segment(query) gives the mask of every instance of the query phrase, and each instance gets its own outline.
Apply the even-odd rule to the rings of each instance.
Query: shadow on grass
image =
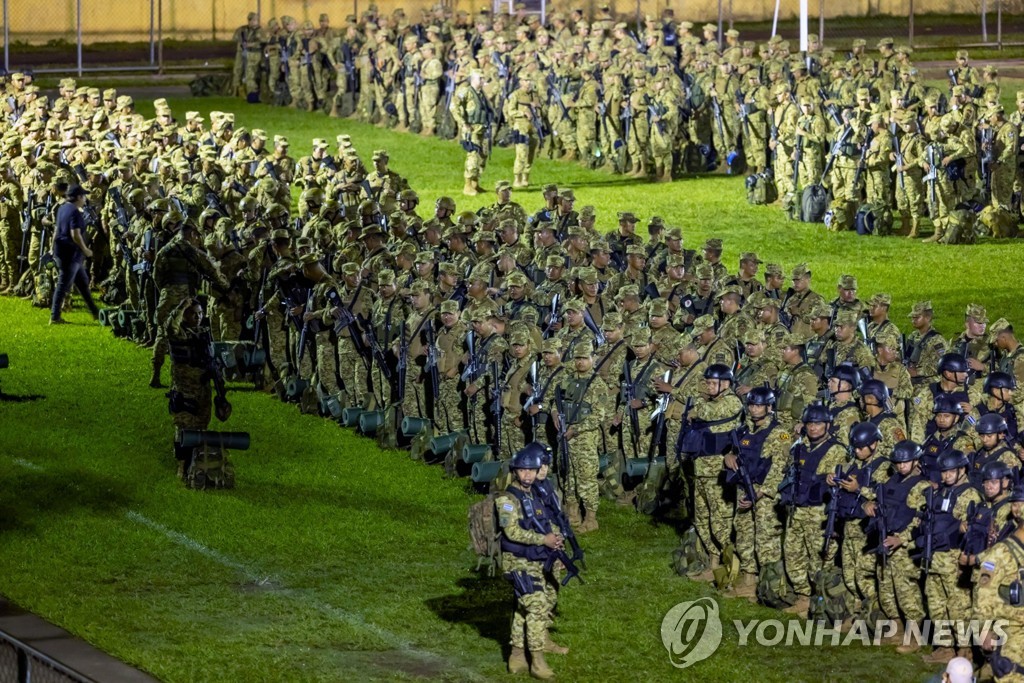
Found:
[[[23,395],[7,394],[0,391],[0,403],[24,403],[47,399],[45,395],[29,394]]]
[[[474,628],[481,637],[494,641],[502,647],[503,655],[507,657],[512,598],[512,589],[510,584],[501,577],[474,576],[461,578],[456,582],[456,586],[463,590],[459,593],[429,599],[424,602],[436,615],[447,622],[455,624],[465,624]]]
[[[0,531],[32,530],[36,522],[45,517],[56,516],[63,517],[81,511],[98,514],[117,514],[136,503],[127,492],[127,486],[125,480],[81,469],[67,470],[44,470],[28,469],[19,471],[16,475],[5,482],[4,495],[0,497]]]

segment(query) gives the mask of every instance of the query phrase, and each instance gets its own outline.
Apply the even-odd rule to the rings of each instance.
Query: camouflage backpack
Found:
[[[946,230],[940,241],[944,244],[974,244],[977,236],[976,229],[977,215],[968,207],[961,204],[956,207],[949,215],[946,222]]]
[[[1017,220],[1013,213],[1000,207],[989,205],[983,209],[977,217],[977,221],[980,225],[979,232],[994,237],[1001,238],[1016,237],[1018,230]]]
[[[638,511],[646,515],[652,515],[658,510],[661,499],[662,486],[666,477],[666,467],[663,459],[655,459],[650,465],[644,481],[637,487],[635,503]]]
[[[495,499],[499,493],[491,493],[481,500],[471,505],[468,512],[468,523],[471,547],[477,557],[476,571],[484,571],[487,576],[494,576],[500,573],[501,567],[500,532],[495,507]]]
[[[211,488],[220,488],[229,489],[234,487],[234,471],[233,466],[228,459],[226,450],[207,446],[203,446],[194,449],[192,463],[187,473],[187,484],[189,488],[200,490]]]
[[[680,547],[674,551],[674,557],[673,566],[678,575],[685,576],[696,575],[706,570],[709,565],[709,559],[701,547],[695,529],[692,527],[683,534]]]
[[[720,565],[713,570],[714,583],[717,588],[722,591],[732,588],[739,576],[740,572],[740,564],[734,548],[730,543],[722,549]]]
[[[783,561],[779,560],[773,563],[763,566],[759,575],[756,590],[756,595],[759,603],[771,608],[782,609],[791,606],[797,602],[797,596],[791,587],[786,576]]]
[[[814,577],[814,583],[816,590],[810,605],[808,619],[816,621],[840,622],[850,617],[853,612],[856,600],[847,588],[843,579],[841,568],[836,566],[828,566],[817,572]]]

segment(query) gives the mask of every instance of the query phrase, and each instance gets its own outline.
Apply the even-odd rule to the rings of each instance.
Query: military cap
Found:
[[[766,275],[779,276],[783,276],[783,270],[781,265],[776,263],[766,263],[764,268],[764,272]]]
[[[639,287],[635,285],[626,285],[621,287],[620,287],[616,295],[617,299],[621,300],[631,296],[639,298]]]
[[[595,217],[596,213],[594,207],[590,205],[586,205],[581,208],[579,212],[579,218],[591,218]]]
[[[987,311],[983,306],[972,303],[967,305],[965,313],[965,317],[969,318],[973,318],[976,322],[986,324],[988,323]]]
[[[351,262],[343,264],[341,269],[343,276],[354,276],[360,272],[360,268],[359,264]]]
[[[730,29],[725,32],[726,37],[738,38],[740,34],[739,30],[734,29]]]
[[[876,345],[884,346],[890,350],[902,352],[902,342],[899,334],[894,331],[888,330],[876,334],[874,338]]]
[[[736,295],[738,299],[742,299],[743,296],[741,288],[737,285],[730,285],[723,288],[717,293],[716,298],[721,299],[728,295]]]
[[[459,302],[453,299],[449,299],[444,301],[440,304],[440,311],[442,314],[446,313],[450,313],[457,314],[459,311]]]
[[[668,303],[665,299],[657,298],[658,299],[653,299],[648,302],[648,314],[651,316],[659,316],[659,317],[668,315]]]
[[[856,325],[860,318],[855,311],[848,310],[842,310],[837,312],[834,319],[834,325]]]
[[[290,240],[292,236],[290,231],[286,228],[279,228],[271,231],[271,239],[275,241],[278,240]]]
[[[651,343],[651,331],[649,327],[641,325],[633,325],[626,330],[623,335],[624,340],[631,346],[644,345]]]
[[[641,256],[646,257],[646,250],[642,245],[638,244],[631,244],[626,247],[625,254],[630,255]]]
[[[572,356],[574,359],[585,358],[590,358],[593,354],[593,348],[591,342],[578,342],[572,346]]]
[[[852,41],[852,48],[862,47],[866,47],[866,40],[859,38]]]
[[[743,252],[740,257],[740,262],[753,262],[759,264],[763,263],[755,252]]]
[[[812,307],[808,314],[810,318],[832,318],[832,309],[828,304],[820,303]]]
[[[518,286],[523,287],[527,285],[529,281],[525,274],[517,270],[509,274],[505,279],[505,284],[509,286]]]
[[[577,276],[580,282],[587,284],[598,284],[599,278],[596,269],[589,267],[584,267],[579,269]]]
[[[884,293],[876,293],[869,299],[868,304],[873,306],[878,305],[891,306],[891,295]]]
[[[473,307],[475,308],[465,310],[462,315],[466,321],[471,323],[478,322],[482,322],[487,320],[489,316],[489,310],[482,307]]]
[[[123,108],[131,106],[134,104],[133,98],[127,95],[117,96],[116,105],[118,109]]]
[[[421,279],[417,279],[409,287],[411,293],[416,294],[427,293],[431,292],[431,285],[427,280]]]
[[[610,248],[607,242],[604,238],[600,238],[593,240],[590,244],[590,253],[605,253],[610,252]]]
[[[543,186],[542,191],[543,194],[552,193],[558,193],[558,186],[555,184],[547,184]]]
[[[565,201],[575,201],[575,196],[574,191],[570,188],[561,191],[559,198]]]
[[[682,21],[678,23],[679,28],[683,30],[693,30],[694,26],[693,22],[689,21]]]
[[[717,32],[718,28],[716,24],[707,23],[702,26],[702,32]]]
[[[327,140],[322,138],[314,138],[312,142],[313,149],[329,149],[329,144]]]
[[[939,97],[935,94],[930,94],[925,97],[924,103],[926,107],[937,107],[939,103]]]
[[[798,347],[806,345],[808,338],[799,332],[789,332],[782,337],[782,346],[794,347]]]
[[[924,301],[920,301],[913,304],[911,311],[908,315],[908,318],[910,318],[925,314],[929,314],[933,312],[931,301],[926,300]]]
[[[750,327],[742,336],[741,341],[745,344],[759,344],[765,341],[763,333],[757,327]]]
[[[543,341],[542,348],[542,353],[548,353],[561,354],[562,339],[556,337],[552,337]]]
[[[565,265],[565,260],[562,256],[556,255],[551,255],[546,258],[545,263],[545,268],[549,268],[554,267],[563,268]]]
[[[637,223],[637,218],[633,212],[628,211],[624,212],[618,212],[618,219],[620,222]]]
[[[894,40],[890,37],[886,37],[879,40],[875,48],[890,47],[894,44]]]
[[[1012,325],[1004,318],[1000,318],[990,325],[989,330],[990,339],[994,340],[999,333],[1012,329]]]
[[[379,150],[375,150],[372,155],[372,160],[375,161],[382,159],[389,159],[388,151],[381,149]]]
[[[603,330],[611,330],[622,326],[623,322],[621,314],[617,312],[609,312],[604,315],[601,326]]]
[[[457,265],[451,262],[441,262],[438,266],[439,274],[458,274],[458,269]]]
[[[389,269],[382,269],[377,275],[377,281],[380,286],[392,285],[395,284],[395,274],[393,270]]]
[[[694,335],[698,334],[709,329],[714,329],[715,325],[714,318],[710,315],[705,314],[696,318],[693,323],[693,331]]]
[[[481,264],[472,268],[468,277],[467,280],[472,281],[481,281],[485,282],[489,281],[491,277],[492,269],[489,264]]]
[[[536,231],[549,230],[555,232],[556,228],[554,222],[550,221],[542,221],[537,224]]]
[[[714,280],[714,271],[710,264],[699,264],[695,270],[695,274],[698,280]]]
[[[984,67],[983,72],[985,74],[994,76],[998,75],[998,69],[995,65],[989,64]]]
[[[703,250],[717,251],[720,252],[723,247],[723,243],[721,239],[717,238],[711,238],[707,239],[703,247]]]
[[[531,344],[531,336],[528,330],[522,329],[517,329],[509,335],[509,340],[511,345],[528,346]]]
[[[845,290],[854,290],[858,288],[856,277],[848,274],[841,275],[837,283],[838,287]]]
[[[511,183],[506,180],[500,180],[496,182],[495,191],[498,192],[512,188],[511,187]]]
[[[1005,108],[1000,104],[994,104],[989,106],[985,114],[986,117],[1001,115],[1005,115]],[[957,122],[952,117],[948,117],[955,123]]]

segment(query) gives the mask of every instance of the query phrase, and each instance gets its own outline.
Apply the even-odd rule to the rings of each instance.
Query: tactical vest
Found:
[[[795,396],[791,389],[792,380],[795,376],[797,370],[803,365],[807,363],[800,363],[784,373],[785,381],[780,377],[779,386],[779,396],[777,402],[777,414],[788,413],[792,410]]]
[[[655,358],[653,353],[642,366],[639,373],[632,376],[634,397],[645,402],[654,392],[651,386],[651,380],[653,373],[657,366],[655,362]],[[635,364],[641,361],[636,360],[630,370],[635,371]]]
[[[963,537],[963,551],[969,555],[976,555],[991,547],[990,541],[995,535],[994,525],[996,520],[996,514],[1001,507],[1009,502],[1009,497],[1007,496],[995,503],[983,503],[979,505],[972,504],[969,509],[967,530]]]
[[[592,376],[588,378],[572,378],[563,391],[563,406],[567,425],[577,425],[590,416],[593,410],[592,404],[584,399],[591,382]]]
[[[543,502],[540,498],[511,486],[506,489],[506,493],[512,494],[519,502],[522,514],[519,520],[519,525],[522,529],[546,535],[551,532],[551,523]],[[548,547],[541,545],[526,545],[511,541],[503,532],[500,542],[501,551],[532,561],[543,561],[549,553]]]
[[[920,338],[916,343],[911,346],[908,359],[910,363],[915,366],[919,364],[926,343],[931,339],[939,334],[936,330],[930,329],[927,333]]]
[[[756,485],[762,484],[769,471],[772,462],[770,458],[763,457],[762,453],[765,441],[771,432],[779,424],[775,418],[764,428],[751,433],[745,425],[737,431],[735,441],[738,452],[738,456],[748,473],[752,482]]]
[[[467,124],[472,125],[486,125],[488,118],[489,108],[484,98],[482,93],[471,87],[467,88],[467,98],[473,97],[476,106],[470,112],[468,105],[465,118]]]
[[[822,505],[827,487],[825,483],[825,476],[817,474],[817,468],[823,458],[830,448],[839,444],[829,436],[818,445],[810,448],[802,442],[798,445],[794,454],[795,477],[792,486],[792,504],[798,507],[813,507]]]
[[[961,520],[955,517],[953,513],[958,498],[972,486],[968,482],[953,486],[941,486],[933,498],[932,512],[933,516],[932,547],[934,552],[941,552],[960,547],[963,537],[960,528]],[[919,533],[922,537],[926,533],[926,529],[920,529]],[[923,542],[918,544],[923,547]]]
[[[883,485],[884,491],[885,509],[881,511],[885,518],[888,534],[898,533],[906,528],[915,517],[916,511],[907,506],[907,497],[914,486],[925,479],[919,473],[902,478],[898,475],[893,475]]]
[[[991,413],[996,413],[1003,417],[1007,425],[1007,441],[1013,442],[1017,440],[1019,433],[1018,421],[1015,408],[1009,403],[1005,403],[1001,411],[991,411],[983,402],[977,407],[980,416]]]
[[[931,481],[937,483],[941,483],[941,472],[937,466],[938,457],[952,446],[958,432],[955,427],[948,431],[948,436],[943,436],[938,430],[934,420],[930,420],[926,426],[926,438],[922,444],[922,455],[918,462],[923,475]]]
[[[972,485],[980,491],[983,487],[982,472],[982,468],[988,463],[997,461],[1005,453],[1010,453],[1016,462],[1017,456],[1004,445],[1006,444],[1000,444],[991,452],[980,450],[973,453],[970,457],[971,465],[968,470],[968,476]]]
[[[695,419],[691,421],[689,430],[685,431],[681,444],[681,452],[690,454],[694,457],[707,457],[723,455],[734,443],[734,430],[729,430],[722,432],[712,432],[712,427],[732,422],[738,419],[742,412],[714,420],[703,420]]]
[[[862,507],[861,489],[855,492],[846,491],[840,487],[838,491],[838,517],[845,519],[864,519],[868,517]],[[853,465],[844,475],[843,479],[854,476],[860,489],[872,487],[872,477],[879,467],[887,461],[877,458],[860,465]]]
[[[168,339],[169,354],[173,363],[187,365],[191,367],[203,369],[210,367],[212,363],[212,357],[205,336],[190,334],[187,339]]]
[[[191,293],[195,293],[200,283],[200,275],[194,264],[194,258],[191,252],[192,247],[183,243],[170,246],[160,252],[161,265],[160,278],[156,283],[160,288],[177,285],[186,285]]]
[[[957,403],[970,403],[971,401],[970,397],[967,391],[963,389],[951,392],[944,392],[939,385],[939,382],[931,382],[928,386],[932,396],[933,400],[941,393],[945,393],[953,399]]]

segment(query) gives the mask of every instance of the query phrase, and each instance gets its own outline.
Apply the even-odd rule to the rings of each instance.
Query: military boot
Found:
[[[568,504],[565,511],[570,525],[574,531],[582,531],[582,518],[577,504]]]
[[[544,658],[544,654],[543,650],[531,650],[530,655],[530,673],[532,677],[541,680],[549,680],[554,679],[555,675],[553,671],[547,664]]]
[[[929,237],[922,240],[925,243],[937,242],[941,240],[944,234],[945,230],[944,223],[934,222],[934,233]]]
[[[801,616],[806,616],[810,606],[810,597],[805,595],[799,595],[796,603],[782,611],[784,612]]]
[[[945,647],[936,647],[932,653],[922,656],[923,661],[927,663],[938,664],[946,664],[956,656],[956,652],[953,648]]]
[[[729,594],[736,597],[752,597],[756,595],[757,577],[754,573],[742,572],[739,578],[732,588]]]
[[[513,647],[508,660],[508,673],[515,674],[525,673],[529,670],[529,666],[526,657],[524,649],[520,647]]]
[[[559,645],[551,640],[550,633],[546,633],[544,652],[552,654],[565,655],[569,653],[569,648]]]
[[[161,371],[165,360],[162,357],[153,361],[151,378],[149,384],[150,388],[164,388],[164,386],[161,382]]]
[[[712,554],[713,555],[709,555],[709,561],[707,569],[691,578],[696,581],[714,581],[714,576],[713,571],[720,566],[720,556]]]
[[[341,115],[339,109],[339,105],[337,101],[334,101],[331,108],[329,113],[329,117],[334,118],[339,118]]]
[[[907,235],[908,238],[914,238],[918,237],[918,231],[920,219],[918,218],[912,218],[910,222],[910,229]]]
[[[579,529],[580,534],[594,531],[597,531],[599,527],[596,517],[596,511],[592,510],[586,510],[586,516]]]
[[[464,184],[463,194],[469,196],[474,196],[478,194],[475,184],[474,180],[467,178]]]
[[[565,155],[561,158],[566,161],[575,161],[578,159],[577,150],[571,147],[572,148],[567,149]]]

